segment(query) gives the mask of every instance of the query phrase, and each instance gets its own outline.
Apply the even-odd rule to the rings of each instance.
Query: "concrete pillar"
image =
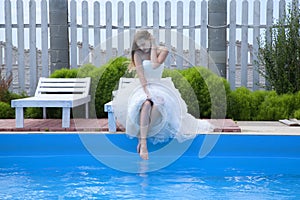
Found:
[[[69,68],[69,44],[68,21],[68,0],[50,0],[49,3],[49,7],[50,29],[50,49],[51,61],[50,59],[51,65],[51,73],[58,69],[65,68]]]
[[[226,78],[226,58],[227,60],[226,51],[226,43],[227,37],[226,39],[227,21],[227,0],[209,0],[208,3],[208,26],[209,24],[208,33],[208,51],[210,56],[215,63],[222,77]]]

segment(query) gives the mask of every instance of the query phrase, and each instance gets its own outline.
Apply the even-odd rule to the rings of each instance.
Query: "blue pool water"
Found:
[[[119,134],[105,135],[84,134],[98,145],[107,137],[112,143],[133,154],[119,156],[111,152],[105,152],[105,147],[98,157],[92,154],[89,148],[78,134],[0,134],[0,199],[181,199],[300,199],[300,136],[267,136],[245,135],[221,135],[211,152],[205,158],[199,158],[198,153],[204,139],[203,135],[197,136],[182,155],[174,162],[158,170],[146,171],[157,162],[162,162],[173,156],[171,152],[158,155],[152,153],[165,146],[162,145],[149,145],[150,155],[150,161],[141,161],[135,151],[136,141]],[[98,158],[109,158],[116,161],[121,166],[129,166],[140,170],[135,173],[115,169],[100,162]]]

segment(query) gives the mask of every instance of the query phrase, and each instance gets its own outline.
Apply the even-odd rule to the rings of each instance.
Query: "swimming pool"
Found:
[[[0,199],[134,199],[252,199],[300,199],[300,136],[260,135],[249,135],[235,134],[221,135],[211,152],[205,157],[200,159],[198,155],[205,136],[200,134],[188,145],[185,152],[172,163],[160,169],[148,172],[147,169],[157,162],[162,162],[173,156],[171,150],[164,154],[154,154],[158,149],[162,149],[165,145],[149,145],[150,155],[150,161],[141,161],[135,151],[136,141],[129,139],[123,134],[66,134],[0,134]],[[101,158],[106,158],[123,166],[139,169],[138,173],[132,173],[115,169],[100,162]],[[105,152],[106,147],[102,144],[105,138],[124,151],[132,154],[115,155],[115,152],[110,151]],[[95,145],[102,146],[98,156],[93,154],[84,141],[93,141]],[[182,144],[174,144],[178,147]]]

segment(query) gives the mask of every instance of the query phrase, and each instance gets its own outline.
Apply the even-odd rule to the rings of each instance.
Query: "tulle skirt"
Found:
[[[179,92],[175,87],[170,77],[164,79],[148,80],[148,89],[151,95],[153,103],[153,111],[156,110],[155,118],[150,122],[147,135],[150,141],[154,143],[165,142],[172,138],[176,139],[180,142],[194,138],[197,133],[205,133],[213,131],[213,127],[208,121],[195,118],[187,112],[187,106]],[[143,103],[146,101],[147,97],[138,79],[137,78],[125,87],[118,90],[113,100],[112,105],[117,121],[126,128],[126,133],[131,137],[138,137],[140,130],[140,111]]]

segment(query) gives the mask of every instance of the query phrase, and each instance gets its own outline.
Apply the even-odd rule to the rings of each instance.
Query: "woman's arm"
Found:
[[[147,88],[147,81],[144,74],[144,68],[143,68],[141,56],[136,52],[134,54],[134,63],[136,67],[136,71],[139,78],[141,84],[147,96],[147,98],[151,98],[151,96]]]
[[[161,65],[165,60],[168,54],[168,49],[165,47],[161,46],[157,46],[155,40],[153,36],[151,39],[151,49],[150,58],[153,64],[154,69],[155,68]]]

